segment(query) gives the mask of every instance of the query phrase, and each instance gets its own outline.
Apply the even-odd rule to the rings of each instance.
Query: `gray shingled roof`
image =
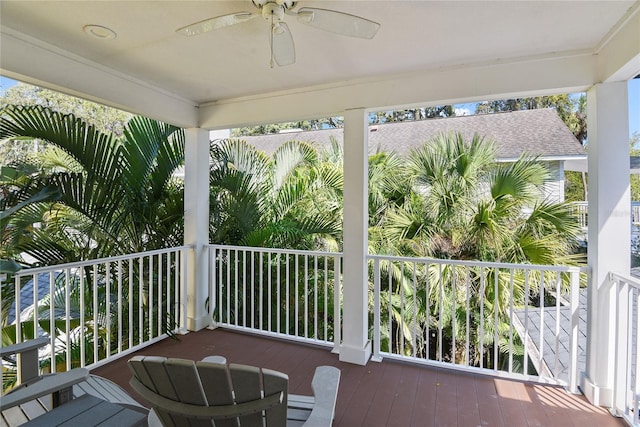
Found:
[[[406,154],[413,148],[420,145],[441,133],[460,132],[468,139],[476,133],[492,139],[496,142],[498,160],[516,159],[523,153],[547,159],[565,159],[569,157],[585,157],[586,152],[580,143],[562,121],[553,109],[538,109],[503,113],[487,114],[391,123],[369,126],[369,141],[370,153],[379,148],[388,151],[395,151],[400,154]],[[324,130],[291,132],[286,133],[240,137],[270,155],[286,141],[296,140],[314,143],[319,146],[326,146],[332,137],[341,142],[343,137],[343,129],[328,129]]]

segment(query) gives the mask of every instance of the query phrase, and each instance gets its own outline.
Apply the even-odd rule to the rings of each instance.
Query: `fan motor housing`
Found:
[[[293,0],[252,0],[252,2],[257,8],[261,9],[268,4],[272,4],[284,9],[287,10],[291,9],[296,6],[297,1]]]

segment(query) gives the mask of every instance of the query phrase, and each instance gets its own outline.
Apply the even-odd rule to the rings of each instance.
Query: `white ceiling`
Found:
[[[310,92],[398,78],[403,75],[418,76],[445,70],[456,70],[488,64],[524,64],[540,60],[597,56],[612,40],[631,26],[631,41],[635,29],[640,44],[637,1],[336,1],[299,0],[298,5],[339,10],[379,22],[382,26],[374,40],[354,39],[326,32],[300,24],[291,15],[285,18],[294,37],[297,57],[296,64],[279,68],[269,68],[269,23],[258,19],[193,37],[185,37],[174,32],[177,28],[207,18],[239,11],[256,11],[251,1],[31,1],[3,0],[0,4],[1,41],[0,72],[8,76],[51,86],[142,113],[147,109],[140,100],[127,102],[127,93],[119,94],[114,78],[135,83],[176,102],[175,111],[185,106],[223,105],[239,100],[286,94]],[[83,33],[83,26],[96,23],[110,28],[118,34],[114,40],[100,40]],[[599,78],[595,70],[590,77],[549,84],[549,90],[583,85]],[[101,85],[96,69],[109,75],[102,84],[103,88],[90,88],[77,64],[81,64],[91,78],[91,85]],[[387,96],[366,107],[384,107],[404,100]],[[34,45],[43,50],[42,61],[37,63],[29,52]],[[523,80],[540,77],[532,66],[532,76],[518,76]],[[471,90],[470,99],[484,92]],[[408,97],[407,104],[423,99]],[[149,97],[149,104],[162,103]],[[209,125],[214,126],[215,118],[209,117]],[[632,53],[639,49],[631,42]],[[349,106],[359,105],[351,99]],[[65,60],[75,65],[62,65]]]

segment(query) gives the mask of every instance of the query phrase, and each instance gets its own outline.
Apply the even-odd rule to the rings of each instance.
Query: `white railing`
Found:
[[[319,252],[265,248],[215,245],[209,245],[210,288],[208,304],[214,326],[222,327],[290,339],[338,347],[341,339],[341,270],[342,254],[333,252]]]
[[[571,205],[574,214],[577,218],[579,224],[582,228],[586,229],[588,225],[588,206],[587,202],[573,202]]]
[[[40,366],[49,372],[64,371],[78,366],[94,368],[160,340],[186,327],[185,265],[189,247],[177,247],[122,256],[23,270],[15,274],[2,285],[0,304],[11,304],[13,315],[9,325],[3,328],[3,334],[14,342],[21,342],[41,336],[49,336],[51,340]]]
[[[579,223],[581,227],[586,228],[588,225],[588,203],[585,201],[581,201],[579,202],[573,202],[571,203],[574,213],[577,217]],[[631,202],[631,224],[635,226],[640,226],[640,202]]]
[[[369,255],[368,259],[373,276],[373,359],[394,358],[487,373],[567,385],[571,391],[577,392],[579,348],[586,344],[579,342],[580,323],[586,321],[580,301],[580,286],[586,284],[586,269],[575,267],[545,266],[382,256]],[[530,369],[529,360],[535,369]]]
[[[632,426],[640,426],[640,353],[639,349],[640,337],[640,280],[623,275],[611,273],[610,278],[615,294],[615,350],[613,395],[612,399],[615,412],[622,417]]]

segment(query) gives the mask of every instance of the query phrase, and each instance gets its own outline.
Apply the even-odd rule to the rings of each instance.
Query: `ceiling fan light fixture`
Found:
[[[273,34],[276,35],[280,35],[284,33],[285,31],[285,30],[279,23],[275,23],[274,25],[273,23]]]
[[[278,22],[282,22],[284,19],[284,7],[275,3],[270,2],[266,4],[262,7],[262,15],[264,19],[269,20],[273,19]]]

